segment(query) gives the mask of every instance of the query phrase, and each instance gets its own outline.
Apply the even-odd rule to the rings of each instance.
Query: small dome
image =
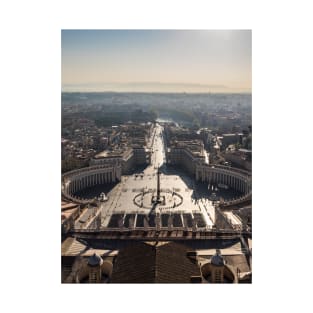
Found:
[[[215,265],[216,266],[224,266],[224,260],[219,250],[216,250],[216,254],[212,256],[211,260],[211,264]]]
[[[88,261],[88,265],[91,266],[98,266],[102,264],[103,262],[102,258],[97,254],[95,252],[93,255],[89,257]]]

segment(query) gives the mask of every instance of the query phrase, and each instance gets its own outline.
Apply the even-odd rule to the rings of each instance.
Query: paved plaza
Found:
[[[165,163],[165,155],[162,126],[157,124],[151,145],[152,152],[151,159],[151,164],[141,172],[130,175],[124,175],[120,183],[113,188],[109,195],[109,200],[102,204],[102,227],[107,227],[113,214],[121,215],[126,214],[134,215],[138,214],[142,215],[157,214],[172,215],[181,214],[183,220],[185,214],[191,214],[194,219],[194,214],[198,215],[202,215],[205,228],[211,228],[214,222],[214,208],[211,201],[206,197],[200,197],[197,193],[194,180],[187,175],[180,171],[172,168],[168,169]],[[161,197],[165,196],[165,203],[153,205],[151,202],[152,197],[156,195],[157,183],[157,171],[160,166],[161,172],[160,179]],[[144,206],[137,205],[141,198]],[[182,201],[173,195],[173,193],[177,193]]]

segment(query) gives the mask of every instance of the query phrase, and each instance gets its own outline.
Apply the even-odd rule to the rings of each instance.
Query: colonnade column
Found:
[[[115,182],[116,174],[116,168],[114,165],[113,168],[111,172],[112,174],[112,181]]]

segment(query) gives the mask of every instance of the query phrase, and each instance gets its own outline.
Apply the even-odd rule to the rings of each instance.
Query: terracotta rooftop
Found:
[[[78,207],[73,207],[75,208],[69,209],[67,210],[62,212],[61,215],[61,220],[67,219],[68,218],[78,210]]]
[[[191,276],[200,276],[200,271],[198,267],[192,260],[187,257],[188,248],[181,244],[173,242],[163,244],[153,245],[140,242],[137,242],[120,251],[116,259],[113,269],[111,281],[113,283],[190,283]]]
[[[63,204],[62,202],[61,209],[61,210],[65,210],[77,207],[79,206],[75,203],[71,203],[73,202],[69,203],[65,203]]]

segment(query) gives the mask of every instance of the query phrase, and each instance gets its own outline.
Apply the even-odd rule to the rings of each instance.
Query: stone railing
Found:
[[[252,192],[249,193],[241,197],[227,201],[221,201],[220,204],[223,208],[224,207],[231,206],[239,204],[252,199]]]

